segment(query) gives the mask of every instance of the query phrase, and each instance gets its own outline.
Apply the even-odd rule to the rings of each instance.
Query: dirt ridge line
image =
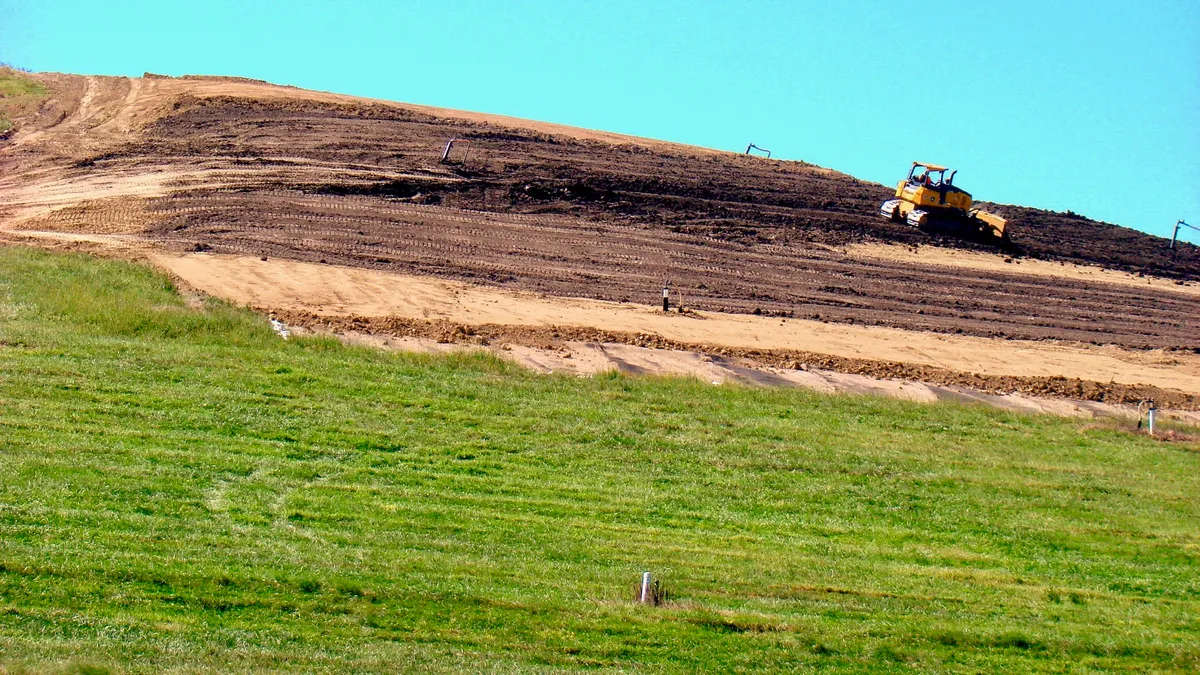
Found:
[[[285,324],[334,333],[353,331],[367,334],[432,339],[442,343],[465,343],[486,344],[497,341],[544,349],[554,349],[564,342],[613,343],[660,349],[745,358],[765,366],[792,369],[815,368],[882,379],[909,380],[940,386],[963,387],[990,394],[1019,393],[1039,397],[1133,405],[1152,398],[1158,407],[1180,410],[1200,410],[1200,397],[1182,391],[1149,385],[1130,385],[1057,376],[1006,376],[978,374],[925,365],[837,356],[801,350],[741,348],[671,339],[652,333],[638,333],[577,326],[518,326],[492,323],[473,325],[444,320],[433,321],[396,317],[333,316],[298,310],[274,310],[270,308],[254,308],[259,311],[272,314]]]

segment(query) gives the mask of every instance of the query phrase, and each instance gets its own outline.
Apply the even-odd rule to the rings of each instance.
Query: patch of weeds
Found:
[[[902,650],[898,648],[888,645],[884,645],[875,649],[874,656],[876,660],[885,661],[889,661],[899,663],[905,663],[909,661],[911,657]]]
[[[17,71],[4,67],[0,67],[0,138],[5,137],[16,127],[10,116],[15,115],[19,117],[24,113],[28,113],[36,106],[38,101],[48,93],[46,87]]]
[[[954,630],[944,630],[935,633],[931,636],[934,641],[942,645],[953,647],[968,645],[969,641],[966,635],[960,631]]]
[[[360,583],[350,580],[336,580],[333,584],[334,589],[338,592],[353,597],[363,597],[370,593]]]
[[[1071,603],[1077,605],[1086,605],[1086,600],[1080,593],[1076,592],[1070,592],[1068,596]]]
[[[318,335],[316,336],[302,336],[298,338],[294,338],[289,342],[296,347],[308,352],[325,353],[336,353],[344,351],[344,346],[337,338],[329,336]]]
[[[787,627],[755,619],[741,618],[729,618],[721,616],[706,616],[691,620],[696,624],[719,632],[732,633],[761,633],[785,631]]]
[[[837,654],[836,650],[833,649],[822,643],[818,642],[813,644],[810,649],[813,654],[823,656]]]
[[[224,600],[219,600],[207,598],[200,598],[198,604],[205,609],[220,613],[224,613],[232,610],[238,606],[231,602]]]
[[[1060,593],[1052,589],[1046,591],[1047,600],[1055,604],[1059,604],[1063,601]]]
[[[1037,641],[1021,633],[1012,632],[999,635],[992,639],[990,643],[993,647],[1018,649],[1025,650],[1040,650],[1045,648]]]
[[[381,441],[370,439],[360,439],[355,442],[354,446],[357,450],[373,452],[378,452],[391,453],[403,451],[407,449],[405,445],[390,442],[385,440]]]
[[[303,593],[311,594],[319,592],[323,586],[320,581],[312,579],[302,579],[297,582],[298,589]]]
[[[66,672],[72,675],[109,675],[113,671],[105,666],[97,664],[84,662],[80,663],[78,662],[70,665]]]
[[[692,623],[699,626],[719,632],[732,633],[738,633],[743,632],[741,628],[737,623],[720,616],[705,617],[692,619]]]

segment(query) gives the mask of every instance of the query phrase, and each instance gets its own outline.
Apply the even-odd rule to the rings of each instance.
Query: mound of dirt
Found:
[[[1018,206],[983,203],[985,207],[1008,218],[1014,229],[1013,241],[1023,254],[1036,258],[1093,264],[1106,268],[1177,279],[1196,279],[1200,263],[1200,247],[1182,241],[1174,250],[1169,248],[1167,240],[1116,225],[1092,220],[1072,212],[1061,213]]]

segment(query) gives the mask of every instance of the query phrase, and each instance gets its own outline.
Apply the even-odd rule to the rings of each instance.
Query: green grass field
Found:
[[[11,68],[0,66],[0,133],[8,132],[13,126],[11,115],[15,112],[19,112],[34,105],[47,94],[47,89],[42,85],[26,77],[16,70]]]
[[[671,672],[992,673],[1197,672],[1200,668],[1200,455],[1194,449],[1074,421],[973,408],[711,385],[682,379],[577,378],[537,375],[485,356],[430,357],[352,349],[327,339],[279,340],[260,316],[213,301],[191,309],[161,275],[129,264],[20,248],[0,248],[0,672]],[[630,602],[643,569],[663,579],[673,597],[659,608]]]

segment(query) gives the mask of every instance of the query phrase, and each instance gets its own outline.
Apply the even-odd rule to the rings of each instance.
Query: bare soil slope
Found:
[[[931,236],[878,218],[875,210],[889,188],[800,162],[776,161],[553,125],[325,94],[229,78],[114,78],[38,75],[53,93],[0,149],[0,215],[13,227],[93,232],[140,232],[167,248],[272,257],[430,275],[563,296],[654,303],[665,279],[694,308],[989,337],[1066,340],[1133,348],[1200,349],[1200,305],[1195,294],[1165,288],[1022,273],[1020,262],[1031,258],[1096,265],[1190,283],[1200,279],[1200,253],[1191,245],[1170,253],[1161,239],[1076,216],[1016,207],[1000,208],[1012,219],[1013,245],[1003,252],[975,243]],[[881,243],[975,249],[998,255],[1007,267],[933,264],[848,253],[847,245]],[[443,164],[438,161],[450,137],[472,141],[465,163]]]

